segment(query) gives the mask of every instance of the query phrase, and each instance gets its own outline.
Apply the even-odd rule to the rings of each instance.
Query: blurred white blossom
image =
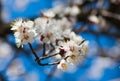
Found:
[[[12,56],[13,53],[12,50],[11,46],[6,43],[2,42],[0,42],[0,59],[4,59],[8,57]],[[6,52],[6,50],[7,50],[7,51]]]
[[[92,67],[88,70],[89,76],[90,79],[94,79],[97,80],[102,77],[104,70],[105,69],[109,67],[109,68],[113,68],[111,67],[114,66],[115,62],[111,59],[106,57],[107,58],[103,57],[99,57],[95,59],[94,62],[93,66],[90,66]],[[97,74],[96,75],[96,73],[97,73]]]
[[[24,66],[22,62],[22,59],[15,59],[6,71],[7,77],[8,75],[9,80],[13,80],[12,81],[16,79],[20,76],[24,74],[26,71]]]
[[[95,15],[90,15],[88,19],[90,22],[95,24],[99,24],[99,22],[100,22],[98,17]]]
[[[51,18],[55,16],[55,13],[51,10],[47,10],[43,12],[43,15],[46,17],[50,17]]]

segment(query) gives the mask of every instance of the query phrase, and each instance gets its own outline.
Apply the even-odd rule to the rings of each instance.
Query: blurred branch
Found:
[[[115,14],[117,13],[110,12],[106,10],[101,10],[101,15],[106,17],[110,17],[116,19],[120,21],[120,14]]]
[[[6,81],[6,80],[5,76],[1,73],[0,74],[0,81]]]
[[[120,34],[116,32],[117,33],[104,32],[105,31],[96,32],[98,31],[89,30],[89,32],[87,32],[88,30],[88,28],[86,28],[82,26],[83,27],[78,28],[80,29],[75,29],[74,32],[77,33],[83,33],[81,32],[85,33],[85,32],[89,34],[90,33],[95,35],[102,34],[100,35],[104,34],[103,35],[111,36],[116,38],[120,38]],[[83,28],[83,29],[82,30],[82,28]]]

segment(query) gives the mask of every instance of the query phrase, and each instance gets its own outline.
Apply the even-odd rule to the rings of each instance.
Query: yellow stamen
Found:
[[[63,69],[63,70],[67,70],[67,65],[64,63],[61,64],[61,65]]]

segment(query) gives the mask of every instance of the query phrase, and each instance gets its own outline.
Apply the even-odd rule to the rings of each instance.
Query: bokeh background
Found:
[[[120,0],[0,0],[0,81],[74,81],[120,81]],[[77,66],[71,67],[68,71],[64,72],[63,72],[59,70],[55,70],[54,66],[40,66],[34,61],[34,57],[31,53],[29,48],[28,45],[25,45],[24,48],[16,48],[14,37],[12,31],[10,31],[10,23],[17,18],[22,18],[33,19],[40,16],[40,12],[46,9],[53,8],[56,4],[59,5],[63,6],[73,4],[79,4],[80,6],[81,12],[78,16],[77,18],[77,22],[74,27],[74,29],[76,28],[80,31],[77,31],[78,34],[84,36],[82,37],[89,41],[89,45],[87,54],[85,59]],[[88,20],[88,16],[92,13],[98,17],[101,23],[100,24],[90,23]],[[38,46],[37,43],[33,43],[35,44],[32,44],[37,52],[41,52],[41,46]]]

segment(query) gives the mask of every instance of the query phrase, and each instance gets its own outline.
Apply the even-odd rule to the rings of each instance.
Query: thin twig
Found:
[[[32,52],[34,55],[37,61],[38,58],[39,60],[39,58],[36,53],[32,47],[32,46],[29,42],[28,44],[29,46],[32,51]]]
[[[42,60],[37,60],[37,63],[42,66],[46,66],[55,65],[60,63],[60,60],[50,63],[44,63],[44,64],[40,62],[38,62]],[[69,56],[66,57],[62,58],[66,60]],[[57,53],[56,54],[57,56]],[[59,54],[59,53],[58,52],[58,54]],[[55,55],[55,54],[54,53],[54,55]]]
[[[36,62],[41,66],[48,66],[55,65],[60,63],[60,61],[58,61],[50,63],[42,63],[39,61]]]
[[[46,56],[46,45],[47,44],[43,43],[43,56]]]
[[[33,46],[29,43],[28,43],[30,47],[30,48],[32,51],[32,52],[34,55],[36,59],[36,62],[41,66],[45,66],[49,65],[47,66],[59,64],[61,62],[59,61],[58,61],[50,63],[41,63],[41,59],[40,60],[36,53],[32,47]],[[45,59],[56,55],[59,53],[57,53],[52,55],[42,57],[40,58]]]
[[[40,62],[39,61],[38,59],[37,62],[37,63],[42,66],[46,66],[55,65],[60,63],[60,60],[50,63],[44,63],[44,64]],[[70,56],[68,56],[66,57],[62,58],[66,60],[66,59]]]
[[[50,53],[54,51],[55,49],[54,45],[51,43],[50,42],[50,46],[53,48],[48,52]]]
[[[46,56],[40,57],[39,56],[39,60],[41,60],[52,57],[58,55],[60,53],[54,53],[56,54],[51,54]]]

